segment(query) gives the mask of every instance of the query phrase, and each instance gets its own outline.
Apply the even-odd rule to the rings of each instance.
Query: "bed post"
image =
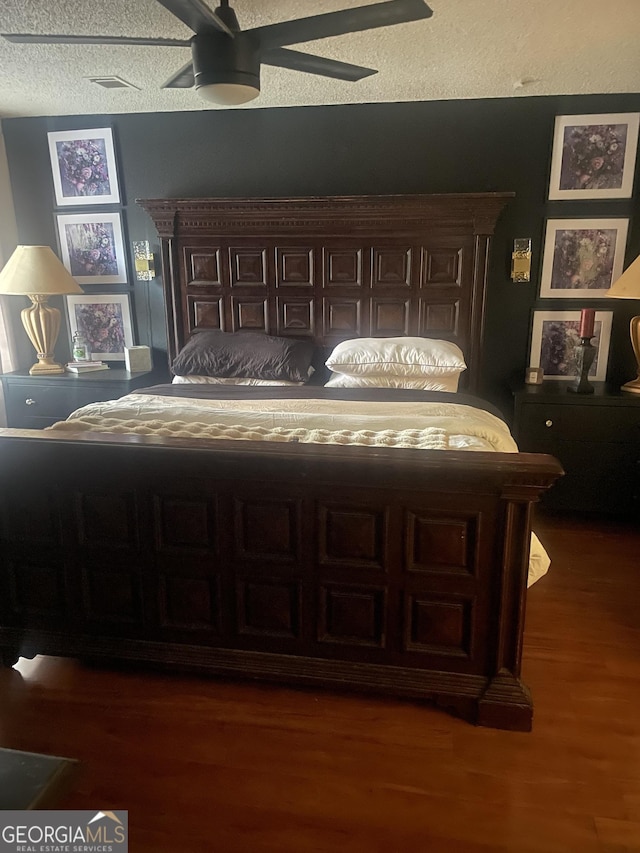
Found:
[[[539,495],[534,494],[530,484],[512,484],[504,490],[501,497],[504,501],[504,534],[497,600],[499,616],[494,652],[493,669],[494,674],[478,703],[478,725],[525,731],[532,729],[533,704],[530,692],[520,679],[524,626],[525,618],[532,507]]]

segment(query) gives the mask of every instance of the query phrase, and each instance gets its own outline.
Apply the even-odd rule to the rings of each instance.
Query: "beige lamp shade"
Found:
[[[0,293],[32,296],[30,295],[79,294],[83,291],[49,246],[22,245],[17,247],[0,274]]]
[[[610,297],[619,298],[640,299],[640,255],[622,274],[613,284],[611,288],[607,291],[606,295]]]
[[[640,255],[622,274],[613,284],[611,288],[606,292],[606,296],[615,298],[640,300]],[[637,374],[636,379],[629,381],[622,386],[622,390],[636,394],[640,394],[640,315],[632,318],[630,322],[630,335],[632,348],[636,359],[636,366]]]
[[[32,375],[64,373],[64,368],[54,360],[54,349],[61,325],[60,310],[47,304],[50,295],[77,294],[84,292],[49,246],[21,246],[17,247],[0,274],[0,294],[22,295],[28,297],[32,304],[20,313],[24,328],[37,353],[38,361],[29,370]]]

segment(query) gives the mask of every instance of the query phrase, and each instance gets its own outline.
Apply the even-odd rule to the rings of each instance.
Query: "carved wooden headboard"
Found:
[[[166,305],[169,360],[173,359],[192,333],[205,329],[262,331],[276,336],[311,337],[318,346],[329,347],[346,338],[376,336],[424,336],[453,340],[463,349],[469,368],[463,376],[463,385],[473,392],[479,385],[489,245],[498,216],[513,193],[281,198],[150,199],[137,201],[152,217],[162,242],[162,262]]]

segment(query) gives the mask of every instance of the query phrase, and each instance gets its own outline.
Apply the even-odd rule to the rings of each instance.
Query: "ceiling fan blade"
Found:
[[[157,0],[160,4],[195,32],[198,33],[213,29],[220,30],[233,37],[234,33],[221,18],[202,0]]]
[[[185,65],[163,84],[161,88],[173,88],[177,89],[192,88],[195,84],[194,69],[191,61]]]
[[[359,66],[284,48],[276,48],[261,54],[261,62],[265,64],[324,76],[347,81],[356,81],[377,73],[378,70]]]
[[[190,40],[155,38],[104,36],[50,35],[22,34],[0,34],[2,37],[11,42],[20,43],[43,44],[77,44],[122,45],[190,47]]]
[[[383,27],[432,17],[433,12],[423,0],[389,0],[367,6],[318,15],[256,28],[248,31],[259,37],[262,50],[268,50],[290,44],[294,44],[376,28]]]

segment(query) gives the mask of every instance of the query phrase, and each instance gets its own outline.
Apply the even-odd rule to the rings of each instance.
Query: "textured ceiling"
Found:
[[[430,19],[293,46],[315,54],[379,69],[379,73],[354,84],[263,65],[261,97],[237,109],[292,106],[544,95],[640,92],[640,0],[543,0],[427,0],[435,15]],[[190,48],[22,45],[0,40],[0,117],[220,109],[201,100],[194,90],[161,90],[161,85],[190,58]],[[0,28],[3,32],[145,36],[189,38],[191,31],[154,0],[0,0]],[[242,29],[368,4],[375,0],[325,0],[315,3],[299,0],[232,0]],[[118,75],[139,89],[104,90],[86,78],[107,75]]]

